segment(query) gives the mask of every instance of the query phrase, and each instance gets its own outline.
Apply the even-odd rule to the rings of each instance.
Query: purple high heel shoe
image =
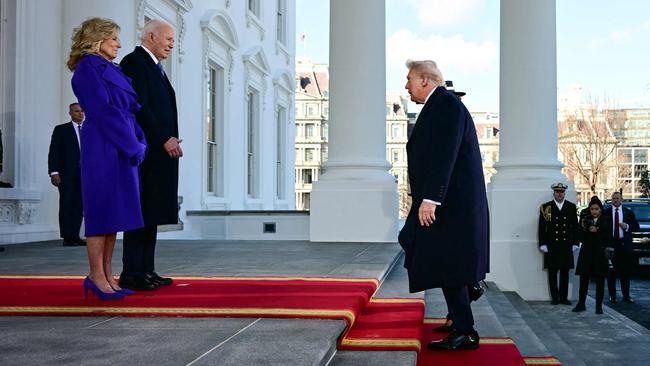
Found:
[[[98,288],[92,280],[88,277],[86,277],[83,282],[85,298],[88,299],[88,290],[90,290],[101,300],[116,300],[123,299],[126,295],[120,292],[107,293]]]

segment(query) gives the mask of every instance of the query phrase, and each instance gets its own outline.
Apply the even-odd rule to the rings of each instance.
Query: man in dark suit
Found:
[[[621,287],[621,291],[623,295],[623,302],[630,303],[635,303],[630,296],[630,273],[634,266],[633,246],[632,241],[632,233],[639,230],[639,224],[633,211],[622,206],[622,201],[623,197],[621,192],[614,192],[611,197],[612,207],[605,210],[604,216],[609,230],[612,234],[613,241],[609,246],[614,248],[614,254],[612,260],[614,268],[610,273],[607,279],[610,302],[617,303],[616,286],[616,281],[617,275],[620,279]]]
[[[484,279],[489,266],[488,249],[489,243],[487,198],[477,135],[471,116],[460,100],[444,87],[445,82],[434,61],[407,61],[408,72],[406,87],[413,102],[424,104],[407,144],[409,179],[413,203],[399,240],[405,251],[405,266],[408,271],[410,292],[417,292],[432,288],[442,288],[455,330],[442,340],[429,343],[428,348],[445,350],[474,349],[479,348],[479,334],[473,329],[474,322],[467,288]]]
[[[155,290],[160,286],[172,284],[172,279],[159,276],[155,270],[155,250],[158,225],[173,224],[178,222],[177,192],[178,188],[178,160],[182,155],[178,130],[176,98],[174,90],[160,62],[168,58],[174,45],[174,29],[167,23],[160,20],[152,20],[145,25],[141,37],[141,46],[136,47],[134,51],[124,57],[120,64],[124,73],[131,78],[133,87],[137,94],[141,109],[136,115],[137,122],[145,133],[148,147],[146,158],[140,167],[141,183],[141,206],[145,224],[145,228],[124,232],[123,269],[120,279],[120,286],[135,290]]]
[[[52,184],[58,188],[59,194],[59,221],[60,235],[63,239],[63,246],[82,246],[86,243],[79,237],[83,214],[81,191],[80,164],[80,141],[79,136],[85,116],[84,112],[79,103],[71,103],[69,107],[69,114],[71,118],[71,122],[64,123],[56,126],[52,134],[48,157],[48,172]]]
[[[553,193],[553,200],[546,202],[540,206],[540,211],[538,223],[538,243],[540,251],[544,253],[544,267],[548,273],[548,282],[552,305],[562,304],[571,305],[568,296],[569,270],[574,267],[574,261],[573,252],[579,248],[581,230],[578,222],[576,205],[565,199],[565,192],[568,186],[562,183],[556,183],[551,186]],[[559,273],[559,289],[558,286],[558,271]]]

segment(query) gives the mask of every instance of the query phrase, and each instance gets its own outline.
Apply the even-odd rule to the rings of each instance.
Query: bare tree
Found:
[[[612,190],[616,184],[615,176],[611,177],[616,169],[610,169],[617,166],[617,158],[615,153],[618,143],[610,127],[621,120],[622,116],[615,108],[605,108],[596,101],[592,101],[585,106],[576,109],[566,115],[559,125],[559,148],[565,167],[565,172],[570,179],[574,179],[576,183],[576,190],[588,191],[592,195]]]

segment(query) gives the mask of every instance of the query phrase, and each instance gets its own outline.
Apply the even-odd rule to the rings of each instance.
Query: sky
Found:
[[[454,81],[455,90],[468,92],[463,101],[471,112],[499,112],[499,0],[386,0],[386,44],[387,92],[404,92],[406,70],[404,64],[405,59],[431,59],[437,62],[445,79]],[[620,108],[650,108],[650,0],[556,0],[557,28],[557,65],[558,98],[575,102],[606,99]],[[307,57],[315,63],[328,63],[329,43],[329,0],[296,0],[296,57]],[[305,40],[301,41],[301,34],[305,34]]]

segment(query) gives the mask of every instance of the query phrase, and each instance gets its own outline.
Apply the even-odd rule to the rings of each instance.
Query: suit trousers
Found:
[[[558,301],[563,301],[568,299],[568,291],[569,273],[569,269],[547,268],[549,288],[552,300]],[[558,271],[559,273],[559,289],[558,286]]]
[[[155,250],[157,235],[157,225],[153,225],[134,230],[124,232],[123,249],[123,255],[122,259],[123,265],[122,275],[129,276],[142,276],[146,273],[150,273],[155,271],[154,259],[155,255]]]
[[[68,178],[60,184],[58,188],[59,192],[59,222],[60,236],[65,240],[76,240],[80,238],[80,232],[83,216],[83,211],[80,178]]]
[[[604,276],[598,276],[580,275],[579,298],[579,303],[584,305],[586,301],[590,279],[593,279],[596,285],[596,306],[601,307],[603,302],[604,296],[604,284],[605,280]]]
[[[455,287],[451,288],[447,287],[443,287],[442,289],[455,329],[460,332],[468,332],[473,331],[474,320],[471,308],[467,286]]]
[[[620,277],[621,291],[624,298],[630,298],[630,274],[633,268],[633,254],[625,250],[622,242],[615,242],[615,250],[612,262],[614,269],[610,271],[607,279],[609,296],[615,300],[617,296],[616,291],[616,278]]]

